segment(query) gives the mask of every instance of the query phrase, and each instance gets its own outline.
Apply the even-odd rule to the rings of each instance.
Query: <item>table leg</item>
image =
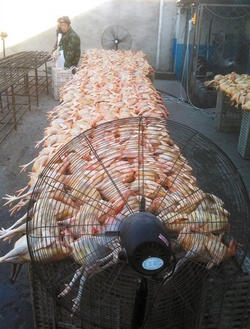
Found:
[[[25,76],[25,82],[26,94],[28,98],[28,103],[29,111],[31,111],[31,100],[30,96],[29,83],[29,78],[28,74],[26,75]]]
[[[38,91],[38,86],[39,88],[38,83],[38,73],[36,68],[35,70],[35,86],[36,96],[36,100],[37,106],[39,106]]]
[[[0,112],[3,113],[3,108],[2,97],[2,93],[0,93]]]
[[[47,62],[45,62],[45,68],[46,80],[46,84],[47,94],[49,94],[49,90],[48,75]]]
[[[15,87],[11,86],[11,90],[12,104],[13,116],[14,124],[14,128],[16,131],[17,127],[16,112],[16,106],[15,99],[14,88]]]
[[[245,159],[250,159],[250,111],[244,111],[242,117],[241,128],[238,143],[238,151],[241,156]]]

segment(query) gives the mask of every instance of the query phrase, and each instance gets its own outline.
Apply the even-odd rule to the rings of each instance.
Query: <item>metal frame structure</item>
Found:
[[[193,36],[191,60],[190,61],[190,69],[188,73],[190,86],[190,92],[193,97],[194,89],[194,88],[197,76],[197,68],[199,52],[201,39],[201,33],[202,19],[205,7],[236,7],[249,9],[249,13],[250,11],[250,4],[245,3],[247,4],[226,3],[222,1],[220,3],[206,0],[204,1],[200,0],[198,4],[196,4],[197,19]]]
[[[238,132],[239,136],[237,149],[240,155],[245,159],[250,159],[250,111],[242,109],[240,104],[237,109],[231,103],[230,97],[221,91],[217,91],[217,98],[216,111],[215,122],[217,131],[230,132]]]
[[[31,110],[31,97],[35,97],[37,107],[39,104],[39,94],[45,89],[49,94],[49,80],[47,66],[47,62],[50,58],[50,55],[46,52],[31,51],[27,52],[23,51],[6,57],[0,60],[0,144],[14,128],[16,131],[18,122],[27,109]],[[39,69],[43,64],[45,67],[45,76]],[[34,71],[33,76],[29,73]]]
[[[28,76],[25,70],[15,70],[10,71],[2,68],[0,68],[0,143],[4,140],[13,129],[17,130],[17,124],[20,119],[23,115],[27,109],[31,110],[31,104],[29,92],[29,87],[25,95],[22,95],[23,97],[16,98],[15,85],[19,82],[23,80],[27,86],[28,80]],[[22,98],[26,98],[26,103],[22,102]]]
[[[24,51],[19,53],[6,57],[0,61],[0,68],[3,68],[11,70],[16,70],[18,69],[25,70],[29,76],[27,85],[23,85],[15,86],[19,88],[15,95],[24,95],[28,86],[29,89],[29,93],[31,97],[35,97],[37,106],[39,105],[39,94],[46,88],[48,94],[49,91],[49,82],[47,66],[47,62],[50,58],[50,56],[47,52],[37,51],[30,51],[28,52]],[[45,76],[41,74],[41,71],[37,70],[44,65]],[[30,71],[35,71],[31,76]]]

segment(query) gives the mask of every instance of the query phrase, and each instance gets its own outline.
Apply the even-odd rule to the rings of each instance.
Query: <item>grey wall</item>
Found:
[[[175,37],[176,25],[176,1],[167,0],[163,0],[163,5],[162,26],[161,33],[160,47],[159,58],[159,67],[157,68],[161,71],[173,71],[173,60],[172,56],[173,38]]]
[[[149,61],[155,68],[157,55],[157,43],[160,51],[158,56],[159,61],[157,69],[161,71],[171,71],[172,67],[172,59],[171,55],[172,47],[172,41],[175,31],[176,9],[176,0],[162,0],[163,4],[161,37],[158,41],[158,35],[160,7],[160,0],[113,0],[104,2],[99,6],[89,11],[71,18],[72,22],[72,26],[79,35],[82,43],[82,50],[92,48],[101,48],[101,37],[105,28],[109,26],[118,24],[123,26],[130,32],[133,39],[132,49],[145,51]],[[39,50],[50,51],[55,41],[55,25],[54,27],[18,44],[7,49],[7,55],[16,52],[23,50]]]

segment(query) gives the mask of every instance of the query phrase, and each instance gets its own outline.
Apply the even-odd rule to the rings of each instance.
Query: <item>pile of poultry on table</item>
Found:
[[[86,154],[81,160],[81,171],[74,160],[78,150],[55,157],[57,162],[50,161],[61,147],[83,132],[91,128],[93,132],[89,138],[99,152],[94,128],[103,123],[118,119],[142,116],[147,119],[144,131],[144,162],[143,166],[144,192],[146,203],[146,210],[158,216],[164,223],[167,229],[177,233],[177,242],[183,250],[194,258],[198,258],[210,268],[235,253],[236,243],[231,240],[228,246],[222,242],[220,233],[229,229],[228,212],[223,206],[223,201],[214,195],[205,192],[200,189],[185,158],[181,154],[179,148],[172,140],[166,128],[167,110],[159,93],[154,87],[149,77],[153,70],[142,52],[122,51],[89,50],[83,57],[76,74],[61,90],[61,103],[48,113],[50,123],[44,132],[44,138],[37,143],[36,147],[42,146],[39,155],[29,164],[22,166],[22,170],[33,164],[28,185],[13,196],[5,195],[6,204],[11,205],[10,213],[14,214],[28,203],[36,182],[43,170],[47,165],[47,172],[72,191],[67,197],[53,189],[44,196],[43,191],[35,190],[37,200],[29,211],[29,230],[38,234],[40,238],[33,243],[32,248],[36,261],[45,263],[70,257],[82,267],[85,259],[81,255],[87,247],[81,244],[82,237],[88,235],[94,236],[100,232],[104,232],[111,219],[117,217],[121,212],[126,215],[126,204],[136,211],[138,207],[138,181],[139,177],[138,166],[138,154],[131,152],[132,134],[121,129],[116,124],[116,129],[103,135],[102,145],[108,145],[106,152],[99,153],[110,175],[116,177],[115,181],[123,196],[122,198],[109,192],[110,177],[100,170],[93,152]],[[0,239],[6,241],[21,235],[10,252],[0,258],[0,263],[25,263],[31,260],[28,249],[26,235],[26,223],[27,213],[9,228],[0,230]],[[45,210],[48,206],[54,215],[49,217],[51,222],[37,227],[38,223],[46,222]],[[98,202],[98,208],[83,199],[90,197]],[[159,118],[159,125],[152,127],[150,118]],[[70,290],[68,286],[60,295],[65,296]],[[79,307],[79,298],[75,302],[73,311]],[[78,202],[78,191],[82,194],[82,202]],[[109,158],[109,149],[117,155]],[[89,214],[88,218],[82,214]]]
[[[226,94],[230,98],[231,102],[233,103],[237,108],[240,104],[243,110],[250,110],[250,74],[238,74],[233,72],[226,75],[216,75],[213,80],[205,82],[205,86],[215,88]]]

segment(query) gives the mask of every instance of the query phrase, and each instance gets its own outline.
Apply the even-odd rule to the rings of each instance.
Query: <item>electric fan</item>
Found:
[[[119,50],[117,49],[124,50],[128,50],[131,48],[132,42],[132,38],[128,30],[121,26],[117,25],[112,25],[114,26],[110,26],[105,29],[102,35],[102,39],[101,40],[103,49],[110,50]]]
[[[111,329],[116,328],[192,328],[199,308],[199,300],[203,280],[212,272],[217,276],[221,275],[219,270],[223,264],[233,261],[240,265],[243,261],[248,244],[249,211],[246,190],[232,163],[214,144],[197,132],[180,124],[156,118],[138,117],[108,122],[86,131],[67,144],[55,155],[42,173],[35,187],[29,206],[27,225],[28,244],[34,270],[54,300],[80,320],[85,328]]]

